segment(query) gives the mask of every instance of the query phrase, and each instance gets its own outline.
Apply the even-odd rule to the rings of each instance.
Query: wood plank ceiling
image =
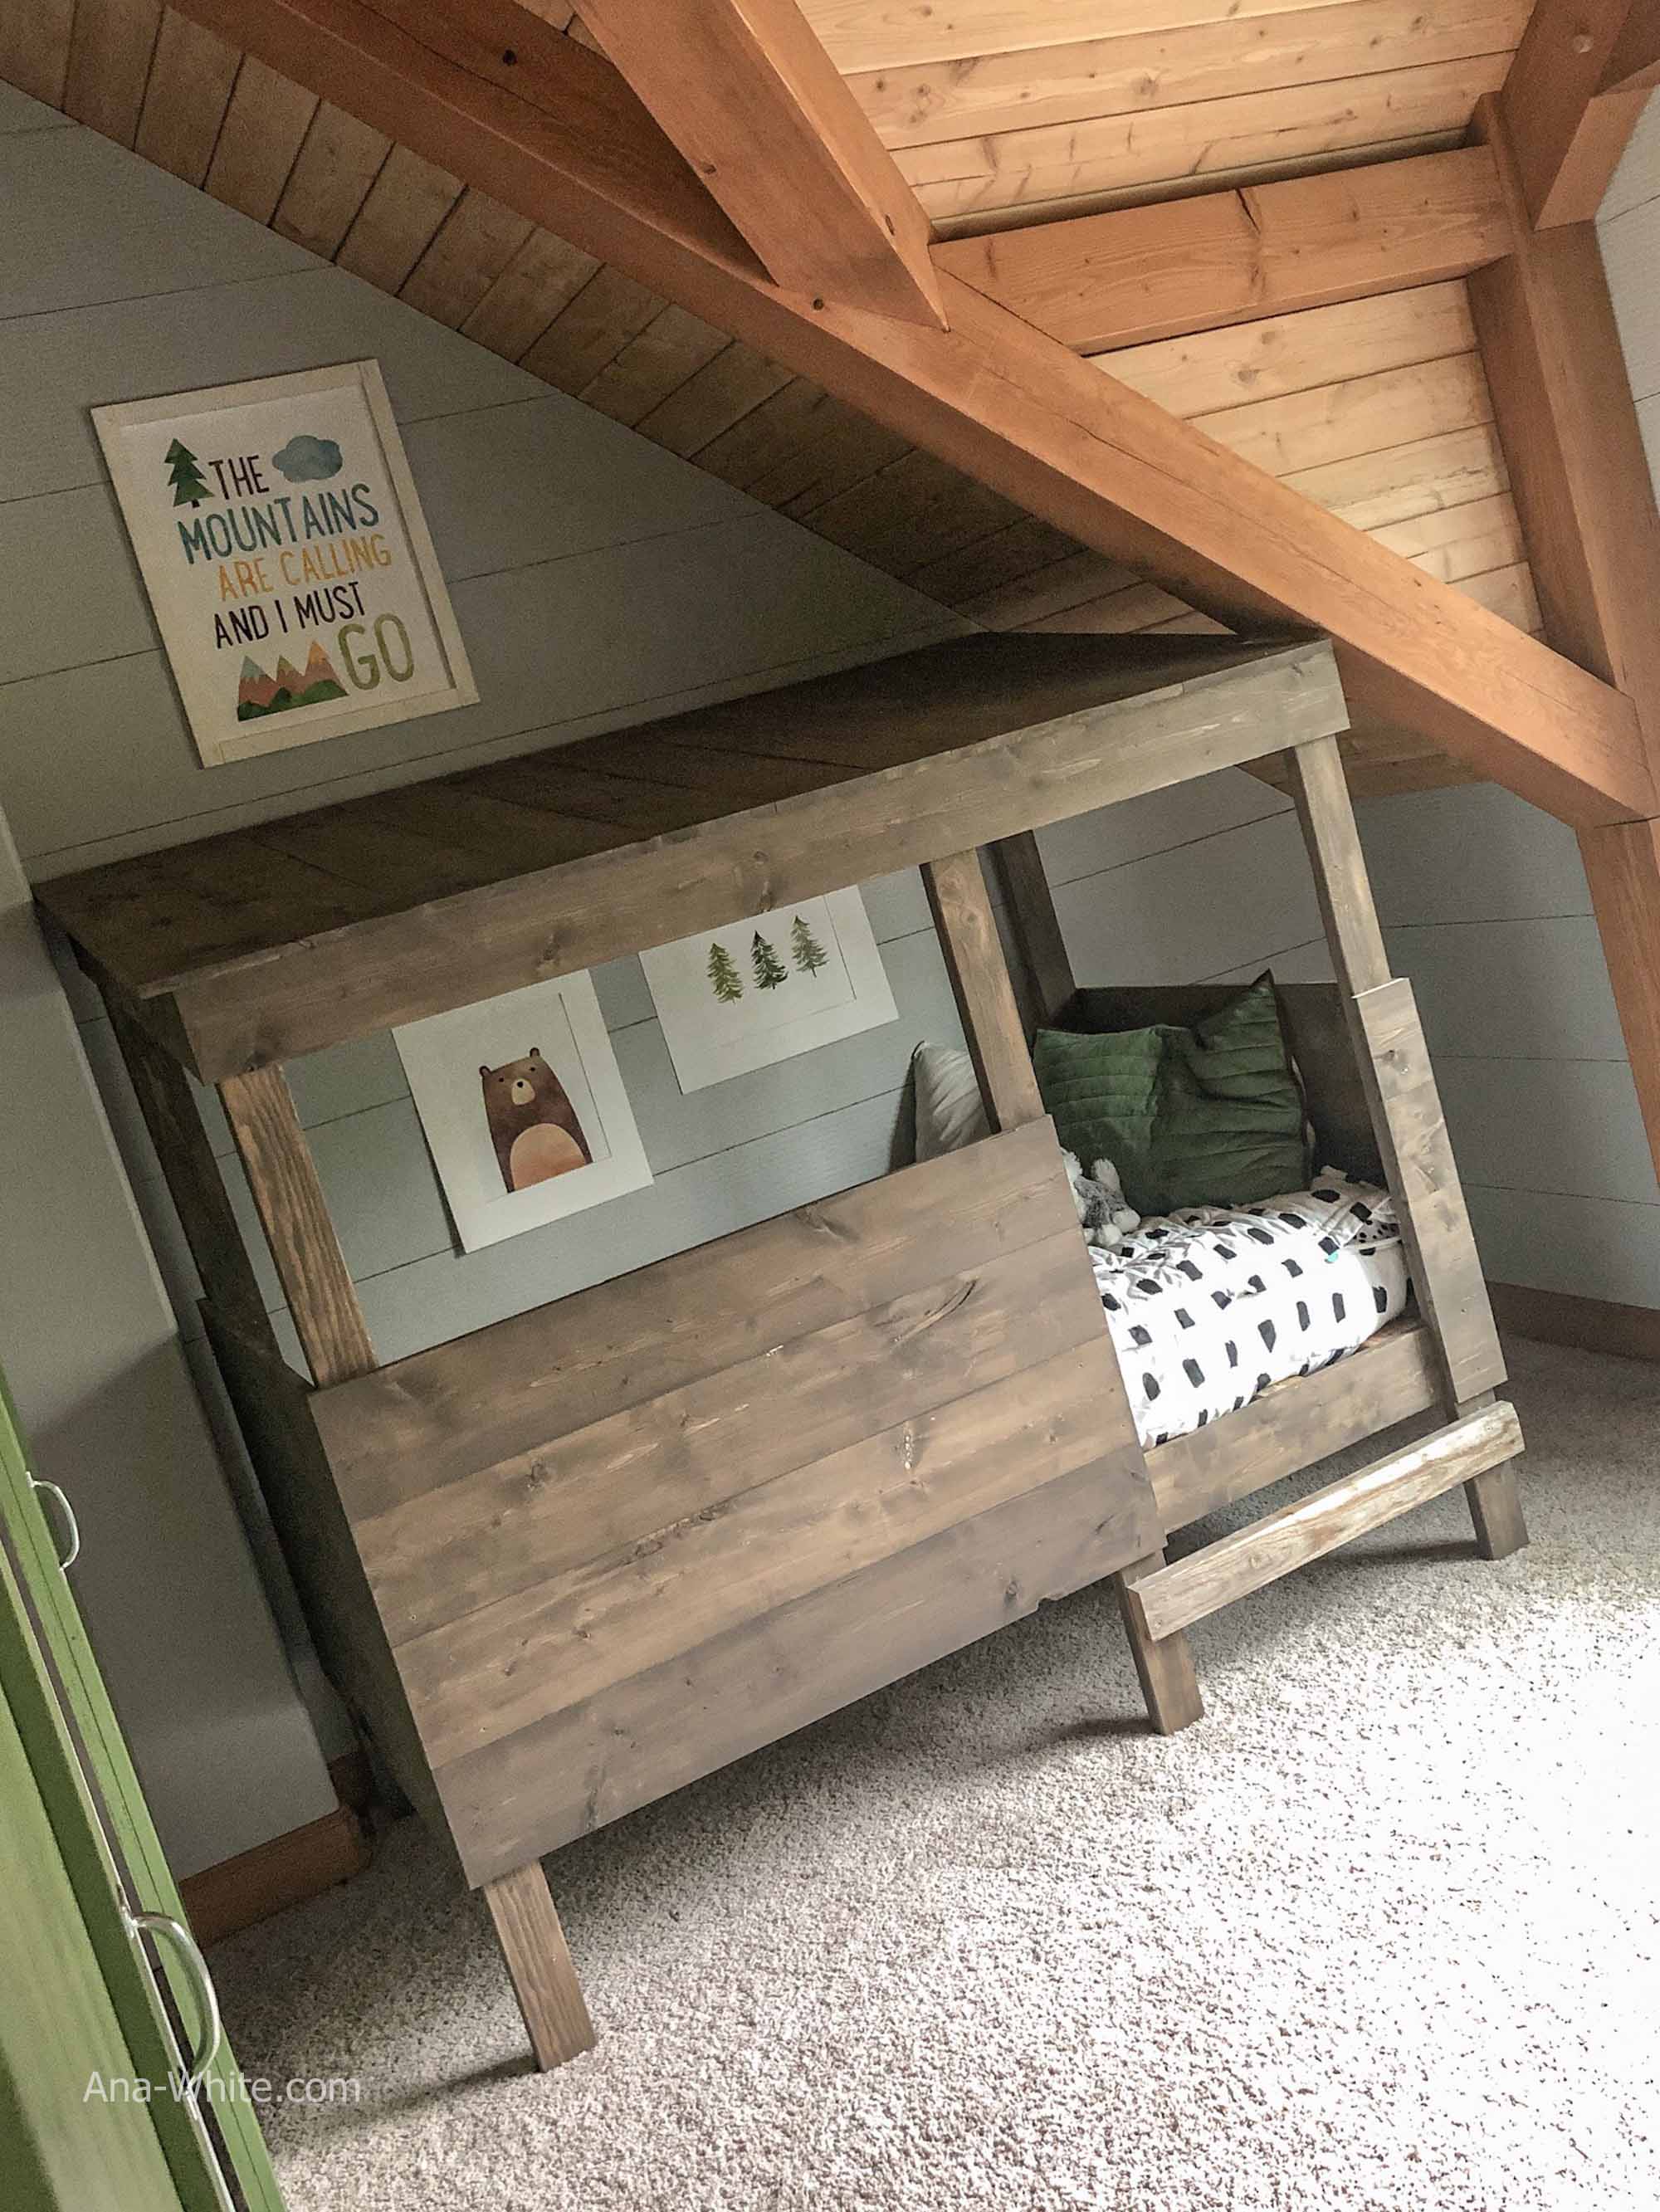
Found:
[[[155,0],[58,0],[0,24],[0,76],[593,406],[982,624],[1077,629],[1214,629],[1213,623],[623,275],[520,217]],[[1525,0],[1331,0],[1319,7],[1277,0],[806,0],[806,11],[942,232],[976,230],[1448,146],[1462,140],[1481,94],[1498,86],[1530,10]],[[1540,621],[1462,281],[1453,281],[1100,355],[1114,374],[1524,629]],[[1369,730],[1348,742],[1358,787],[1397,790],[1468,775],[1411,734]],[[553,3],[535,9],[568,35],[593,43],[577,14]]]

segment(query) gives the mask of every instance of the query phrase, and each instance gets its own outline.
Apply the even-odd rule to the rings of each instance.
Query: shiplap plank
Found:
[[[407,305],[450,327],[459,327],[480,305],[511,260],[529,240],[534,227],[484,192],[471,187],[465,189],[401,286],[400,296]]]
[[[655,444],[682,455],[696,454],[723,436],[790,381],[789,373],[734,340],[642,418],[635,427]]]
[[[1432,9],[1415,0],[1353,0],[1351,4],[1304,7],[1262,18],[1244,29],[1233,12],[1218,8],[1215,20],[1172,28],[1138,29],[1128,9],[1097,21],[1104,33],[1036,48],[986,49],[943,70],[932,62],[854,74],[851,84],[885,144],[897,148],[1225,100],[1512,50],[1529,13],[1529,0],[1442,0]]]
[[[161,0],[77,0],[63,96],[64,109],[74,118],[125,147],[132,146],[161,18]]]
[[[804,378],[794,377],[696,453],[698,467],[744,490],[818,434],[822,427],[834,418],[836,405],[822,389]]]
[[[237,76],[240,56],[234,48],[169,6],[163,13],[136,136],[135,151],[192,185],[201,185],[207,173]]]
[[[1541,627],[1540,608],[1529,568],[1524,561],[1460,580],[1458,587],[1480,604],[1523,629],[1536,634]]]
[[[625,425],[634,426],[714,359],[731,342],[727,335],[679,307],[666,306],[576,396],[587,405]]]
[[[174,222],[179,196],[211,212],[211,204],[158,170],[129,166],[129,189],[80,261],[52,252],[52,223],[74,220],[67,202],[24,234],[30,257],[12,268],[44,305],[8,329],[8,405],[0,410],[0,498],[87,486],[104,480],[103,464],[87,410],[101,402],[372,356],[379,359],[400,422],[546,395],[544,388],[509,364],[492,359],[332,267],[318,267],[271,234],[250,233],[225,210],[222,220],[255,253],[271,253],[277,275],[242,280],[228,297],[235,312],[216,313],[190,325],[188,367],[181,368],[179,347],[186,333],[142,297],[106,299],[96,289],[124,251],[139,269],[190,264],[211,276],[225,243],[202,227],[182,231]],[[40,133],[41,140],[70,140],[118,155],[88,133]],[[12,143],[0,139],[0,179],[3,179]],[[29,278],[36,246],[48,262]],[[91,301],[87,307],[62,306],[64,295]],[[165,187],[152,202],[144,186]]]
[[[1614,1200],[1534,1192],[1511,1187],[1491,1188],[1472,1181],[1465,1184],[1465,1197],[1488,1279],[1653,1309],[1660,1306],[1660,1205],[1643,1200]]]
[[[0,254],[0,317],[54,318],[62,311],[122,301],[131,324],[163,319],[145,296],[251,280],[307,265],[295,246],[267,232],[253,232],[222,210],[209,209],[207,221],[191,224],[181,217],[201,201],[190,186],[91,131],[70,129],[0,137],[0,209],[3,209],[4,244]],[[35,331],[15,323],[7,331],[5,405],[0,408],[0,451],[10,443],[12,429],[53,398],[32,387]],[[82,405],[169,388],[136,381],[119,360],[100,388],[72,369],[72,385]],[[141,337],[132,349],[137,360],[166,343],[159,331],[148,347]],[[210,356],[222,334],[198,330],[201,353]],[[207,380],[192,368],[175,381],[186,386]],[[0,463],[0,497],[14,490]],[[81,472],[83,483],[103,474],[101,463]]]
[[[1633,396],[1641,403],[1660,393],[1660,287],[1655,281],[1656,261],[1660,258],[1660,164],[1656,163],[1656,196],[1600,226],[1597,234]]]
[[[1171,108],[904,149],[895,157],[929,215],[937,218],[1119,191],[1127,186],[1198,177],[1342,150],[1387,146],[1466,125],[1480,97],[1502,85],[1509,56],[1503,52],[1349,80],[1206,101],[1201,108]]]
[[[544,230],[533,229],[512,255],[477,306],[468,314],[461,325],[464,334],[507,359],[519,361],[599,268],[595,258]]]
[[[264,225],[271,222],[319,104],[317,98],[252,56],[243,57],[204,185],[210,196]]]
[[[1526,550],[1513,499],[1506,493],[1429,513],[1399,524],[1380,526],[1373,534],[1384,544],[1446,581],[1455,582],[1524,560]]]
[[[1490,424],[1381,450],[1377,453],[1288,473],[1284,482],[1354,526],[1367,530],[1404,521],[1432,510],[1460,506],[1493,496],[1509,489],[1508,469],[1496,433]]]
[[[1564,1058],[1619,1060],[1626,1057],[1623,1039],[1594,920],[1588,915],[1464,922],[1456,927],[1392,927],[1384,931],[1393,970],[1410,975],[1419,999],[1431,1053],[1487,1057]]]
[[[325,258],[331,258],[340,246],[390,151],[390,141],[325,100],[315,111],[272,219],[272,227],[281,234]]]
[[[1592,904],[1577,842],[1571,830],[1494,786],[1424,798],[1372,801],[1360,811],[1360,823],[1376,902],[1385,927],[1589,915]]]
[[[1195,418],[1197,427],[1239,455],[1279,477],[1470,428],[1492,420],[1493,404],[1479,355],[1473,353],[1364,376],[1348,376],[1315,390],[1256,402]]]
[[[1035,49],[1088,39],[1102,28],[1102,0],[957,0],[947,9],[931,0],[804,0],[804,12],[844,74],[972,58],[979,54]],[[1309,0],[1134,0],[1134,7],[1115,10],[1114,19],[1128,32],[1174,31],[1193,25],[1230,19],[1248,26],[1257,19],[1305,9]]]
[[[666,305],[657,295],[609,264],[597,269],[521,358],[522,367],[562,390],[575,393],[587,386]]]
[[[396,144],[392,147],[334,257],[341,267],[385,291],[396,293],[404,283],[463,190],[460,179]]]
[[[1444,1054],[1437,1061],[1437,1079],[1463,1180],[1496,1188],[1564,1196],[1654,1203],[1660,1195],[1631,1068],[1623,1061],[1485,1059]]]
[[[1101,368],[1183,418],[1211,414],[1251,401],[1263,401],[1331,383],[1335,376],[1359,377],[1474,351],[1477,344],[1465,282],[1455,280],[1263,319],[1247,324],[1092,356]]]
[[[70,56],[75,0],[36,0],[29,8],[16,7],[0,11],[0,77],[20,93],[55,109],[62,106]]]

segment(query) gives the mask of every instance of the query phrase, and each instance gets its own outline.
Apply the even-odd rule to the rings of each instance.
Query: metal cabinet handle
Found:
[[[196,1984],[203,2033],[203,2045],[184,2082],[185,2094],[193,2097],[219,2052],[224,2038],[216,1991],[203,1954],[192,1936],[176,1917],[156,1911],[126,1912],[128,1932],[135,1937],[143,1932],[170,1939],[182,1956]]]
[[[29,1474],[28,1479],[32,1489],[49,1495],[56,1503],[67,1529],[69,1542],[68,1552],[59,1557],[60,1571],[66,1574],[79,1556],[82,1539],[77,1520],[68,1496],[57,1483]]]

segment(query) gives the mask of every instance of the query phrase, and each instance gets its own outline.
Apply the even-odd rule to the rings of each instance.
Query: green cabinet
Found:
[[[64,1566],[72,1525],[64,1501],[52,1500],[30,1479],[14,1412],[0,1377],[0,2201],[27,2212],[281,2212],[282,2200],[234,2058],[218,2035],[216,2006],[77,1613]]]

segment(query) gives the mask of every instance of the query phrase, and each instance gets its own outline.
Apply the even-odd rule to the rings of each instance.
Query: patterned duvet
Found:
[[[1273,1382],[1332,1364],[1353,1350],[1405,1307],[1408,1288],[1404,1256],[1391,1201],[1384,1192],[1324,1170],[1311,1188],[1243,1208],[1200,1207],[1146,1219],[1116,1249],[1090,1255],[1142,1443],[1154,1447],[1242,1407]]]

